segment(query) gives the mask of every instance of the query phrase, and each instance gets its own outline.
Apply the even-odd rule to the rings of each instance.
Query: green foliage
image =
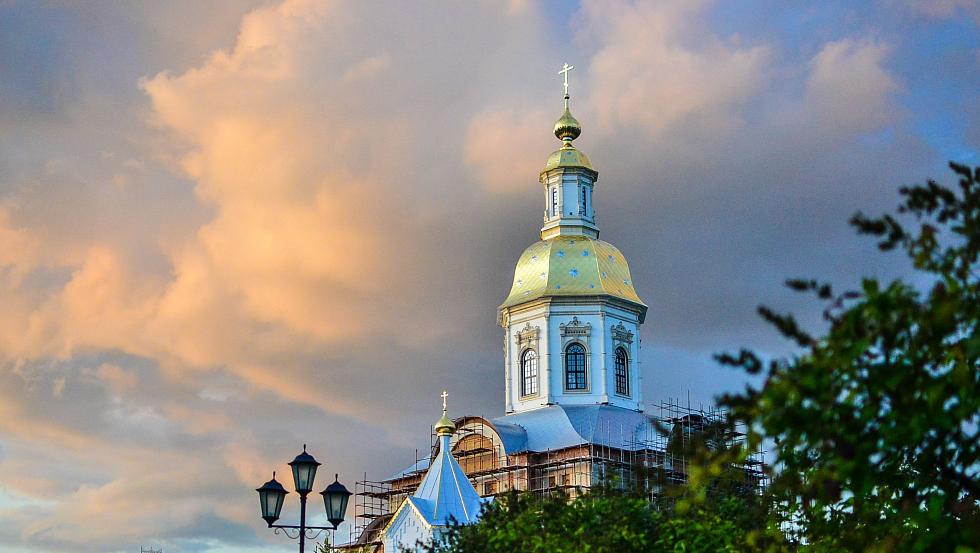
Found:
[[[804,280],[788,281],[790,288],[813,294],[827,305],[824,314],[829,329],[824,337],[814,338],[801,329],[793,317],[760,307],[760,315],[803,349],[797,356],[766,361],[751,351],[718,356],[723,363],[766,376],[763,385],[722,399],[737,419],[750,427],[750,447],[773,439],[778,467],[770,490],[785,526],[808,551],[864,551],[869,552],[980,551],[980,336],[977,331],[980,312],[977,264],[980,251],[980,170],[950,164],[960,178],[958,191],[933,183],[900,189],[903,199],[897,214],[871,218],[859,213],[850,221],[861,233],[878,237],[881,250],[904,250],[928,288],[926,293],[903,281],[883,283],[871,277],[864,280],[859,292],[835,294],[830,285]],[[915,221],[907,228],[899,219]]]
[[[756,545],[761,544],[765,533],[764,522],[740,498],[726,497],[712,502],[690,501],[679,511],[657,508],[656,504],[643,497],[607,492],[585,495],[571,501],[559,494],[541,497],[530,493],[518,494],[512,492],[487,506],[479,522],[472,525],[451,527],[442,540],[426,549],[432,553],[530,553],[733,552],[756,550]]]

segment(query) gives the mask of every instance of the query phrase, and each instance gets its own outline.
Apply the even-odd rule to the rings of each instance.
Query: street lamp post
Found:
[[[300,525],[290,525],[274,524],[279,518],[285,497],[288,493],[276,479],[274,471],[272,479],[256,490],[259,494],[262,518],[267,522],[269,528],[274,528],[277,534],[281,531],[291,538],[299,540],[299,552],[305,553],[305,539],[314,539],[325,530],[335,530],[344,519],[349,499],[352,494],[339,482],[339,478],[335,475],[335,482],[329,485],[321,492],[328,520],[333,527],[310,526],[306,524],[306,510],[307,496],[312,490],[317,469],[320,465],[306,450],[305,443],[303,451],[289,464],[292,470],[295,490],[300,495]],[[307,533],[316,530],[311,536]],[[295,531],[295,535],[289,531]]]

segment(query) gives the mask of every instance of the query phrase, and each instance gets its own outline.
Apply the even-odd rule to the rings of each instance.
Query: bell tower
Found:
[[[573,67],[566,63],[561,73],[564,77],[564,112],[554,126],[554,135],[563,142],[561,148],[550,156],[538,179],[545,187],[546,205],[544,215],[544,225],[541,230],[541,238],[546,239],[560,235],[598,237],[599,232],[595,219],[595,211],[592,199],[594,187],[599,175],[592,167],[587,157],[573,146],[573,142],[582,132],[580,124],[572,115],[569,108],[568,73]]]
[[[539,177],[545,193],[544,224],[540,233],[541,240],[528,247],[518,261],[510,294],[498,310],[498,322],[504,329],[506,413],[529,411],[549,405],[583,405],[606,404],[642,411],[639,328],[648,309],[635,292],[626,257],[613,245],[600,240],[592,194],[599,176],[586,155],[572,144],[581,135],[582,127],[570,112],[567,77],[572,66],[565,64],[561,72],[565,79],[564,112],[555,124],[554,133],[563,145],[549,157]]]

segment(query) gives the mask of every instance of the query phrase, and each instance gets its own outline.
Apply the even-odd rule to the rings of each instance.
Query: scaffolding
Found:
[[[657,406],[658,414],[652,417],[655,423],[645,434],[627,445],[632,454],[630,461],[634,478],[633,486],[643,485],[635,478],[657,478],[651,490],[656,499],[664,486],[678,486],[687,482],[692,457],[700,452],[729,450],[737,446],[746,446],[746,432],[742,424],[730,425],[727,411],[716,407],[691,407],[690,402],[685,406],[675,400],[671,399]],[[740,476],[741,485],[746,492],[760,492],[769,484],[765,461],[765,451],[759,448],[750,452],[741,461],[726,463],[732,474]]]
[[[450,442],[454,456],[480,496],[495,496],[513,490],[546,494],[560,491],[570,497],[576,497],[597,486],[617,486],[623,489],[648,490],[653,500],[663,497],[664,487],[686,483],[691,454],[700,446],[711,448],[729,448],[746,442],[744,428],[726,426],[727,412],[717,408],[692,407],[671,399],[656,406],[648,416],[651,422],[639,436],[636,428],[592,428],[593,437],[600,435],[605,438],[557,450],[519,452],[508,454],[492,423],[480,417],[465,417],[456,421],[457,429]],[[381,531],[405,497],[415,492],[437,452],[438,442],[435,433],[430,431],[429,455],[421,458],[416,451],[416,461],[410,469],[386,481],[369,481],[366,476],[355,484],[355,523],[352,527],[351,541],[358,545],[376,544]],[[767,485],[764,452],[758,449],[741,462],[732,465],[744,478],[744,484],[759,492]],[[617,429],[619,438],[609,444]]]
[[[351,541],[357,545],[364,545],[374,542],[392,514],[391,499],[392,491],[390,482],[368,480],[366,472],[363,479],[355,482],[355,504],[354,523],[351,529]]]

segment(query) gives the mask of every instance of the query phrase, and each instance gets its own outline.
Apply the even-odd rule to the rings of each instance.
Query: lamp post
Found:
[[[334,482],[321,491],[328,520],[333,527],[310,526],[306,525],[306,510],[307,496],[312,490],[317,468],[321,465],[306,450],[304,443],[303,451],[289,464],[292,470],[295,490],[300,495],[300,525],[288,525],[274,524],[279,518],[285,497],[289,492],[276,480],[274,471],[272,479],[256,490],[259,494],[261,515],[270,528],[274,528],[277,534],[281,531],[291,538],[299,540],[299,552],[305,553],[305,539],[314,539],[325,530],[335,530],[344,519],[349,499],[352,494],[340,483],[337,474]],[[314,535],[307,534],[315,529]],[[295,531],[295,535],[289,531]]]

